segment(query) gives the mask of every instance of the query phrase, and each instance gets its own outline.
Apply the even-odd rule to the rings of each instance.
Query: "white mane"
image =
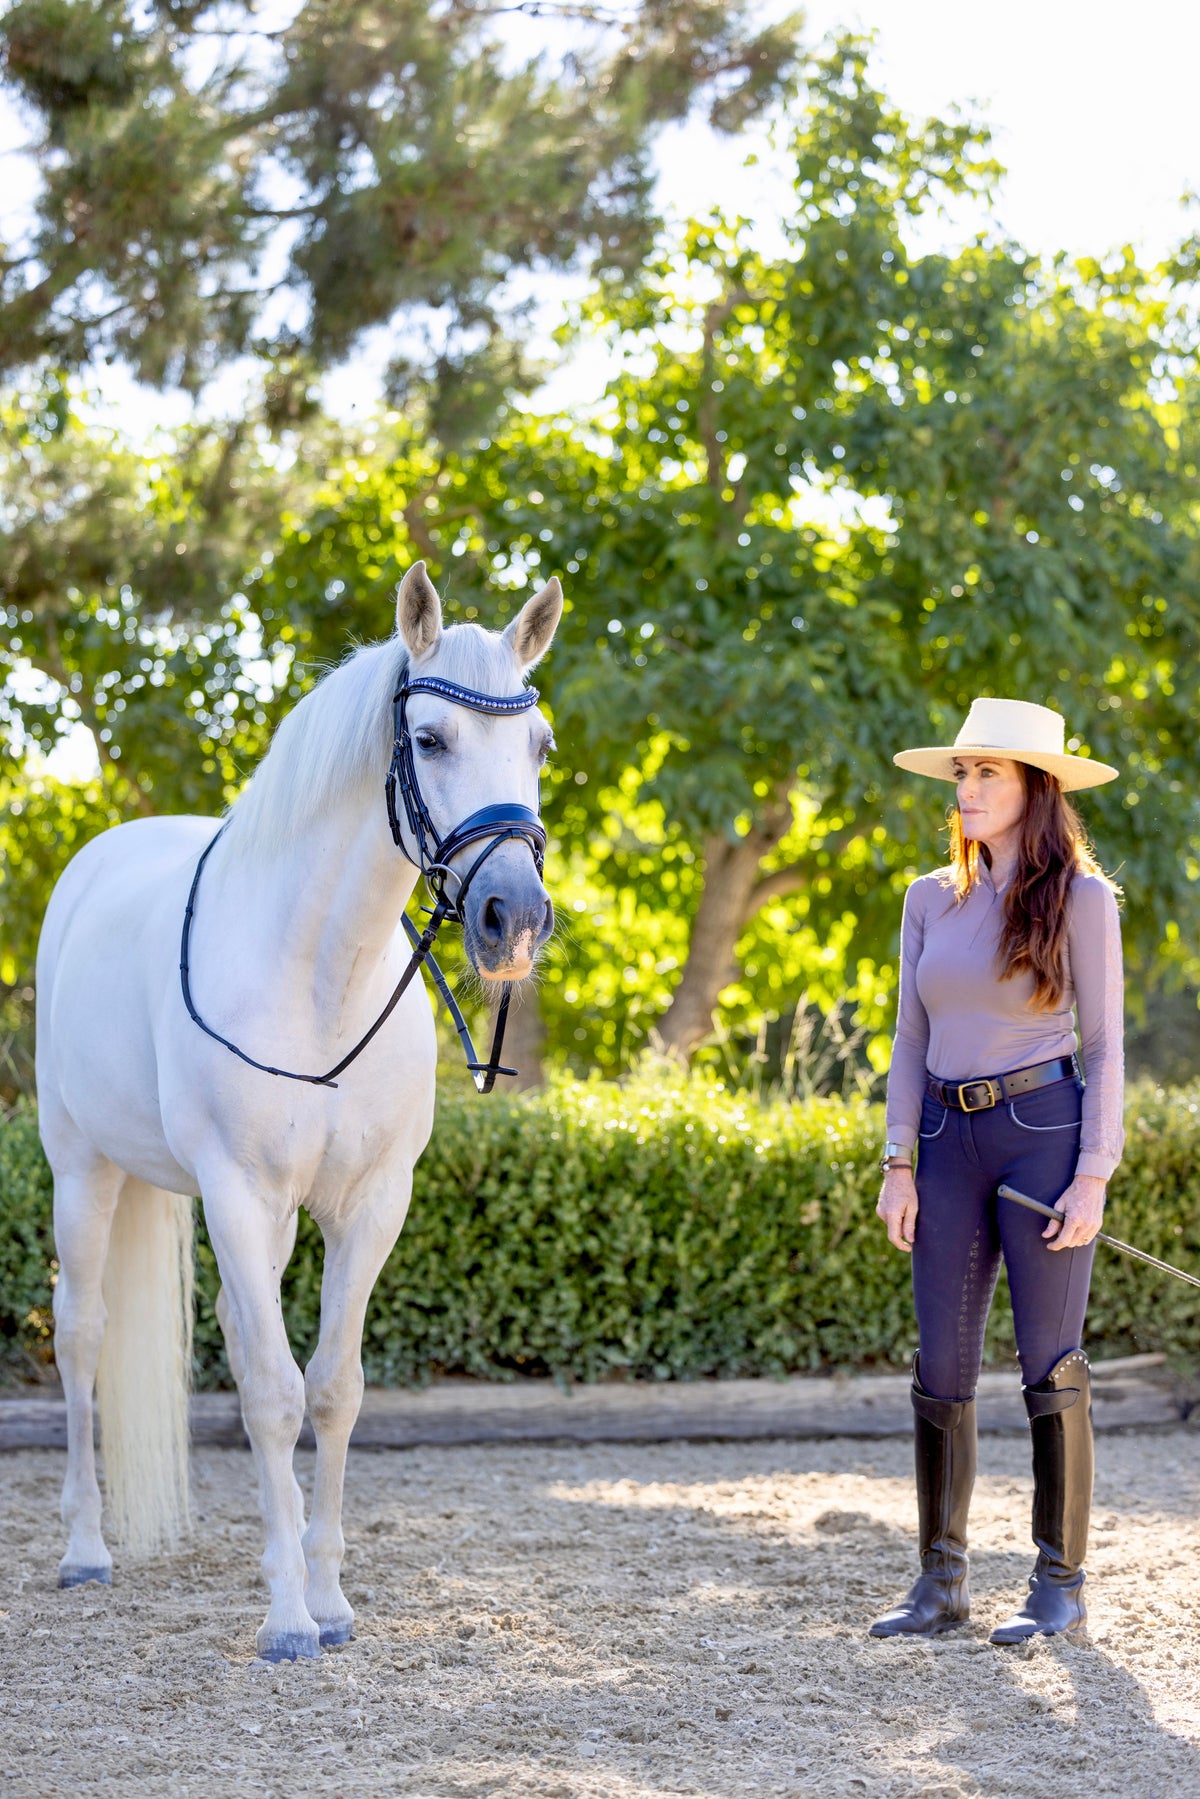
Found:
[[[510,694],[523,684],[513,651],[499,634],[467,622],[444,631],[433,652],[413,664],[400,638],[359,648],[328,674],[280,722],[263,761],[228,813],[227,843],[234,853],[270,856],[289,846],[313,822],[362,797],[365,790],[377,788],[382,812],[382,785],[390,757],[392,738],[392,697],[406,668],[414,676],[431,674],[490,695]]]

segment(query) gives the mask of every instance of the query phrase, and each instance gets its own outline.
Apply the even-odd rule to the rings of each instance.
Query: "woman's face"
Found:
[[[1020,765],[1011,759],[967,756],[954,761],[958,806],[965,838],[995,847],[999,842],[1016,837],[1025,811],[1026,791]]]

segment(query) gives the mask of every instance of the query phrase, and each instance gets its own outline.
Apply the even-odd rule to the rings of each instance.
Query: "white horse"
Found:
[[[54,1179],[56,1355],[67,1401],[69,1445],[61,1514],[70,1531],[59,1584],[112,1579],[93,1450],[92,1395],[98,1383],[108,1501],[120,1536],[139,1552],[176,1541],[187,1523],[187,1371],[190,1363],[192,1200],[199,1193],[223,1284],[218,1310],[257,1468],[270,1603],[256,1646],[267,1660],[312,1656],[351,1637],[353,1612],[340,1587],[342,1494],[348,1441],[362,1396],[361,1335],[368,1296],[405,1220],[414,1165],[432,1133],[436,1045],[431,1009],[421,979],[412,981],[386,1025],[333,1088],[260,1073],[196,1027],[180,996],[180,929],[198,859],[215,834],[212,819],[165,817],[122,825],[91,841],[69,865],[51,898],[39,947],[37,1071],[41,1132]],[[397,638],[359,650],[318,684],[279,726],[267,756],[231,812],[205,869],[190,944],[191,992],[206,1022],[261,1063],[299,1070],[330,1068],[363,1034],[402,975],[410,954],[400,921],[417,881],[413,832],[401,812],[403,855],[394,843],[382,792],[393,736],[392,697],[401,681],[432,676],[490,696],[512,696],[550,644],[562,610],[562,591],[553,579],[500,635],[467,623],[443,630],[439,598],[419,562],[398,589]],[[407,699],[412,754],[428,816],[440,838],[478,807],[537,807],[538,773],[552,739],[536,707],[486,714],[425,688]],[[485,984],[525,979],[554,916],[528,842],[510,837],[488,854],[462,907],[466,950]],[[303,1375],[290,1354],[279,1293],[303,1204],[319,1223],[325,1244],[319,1344]],[[307,1403],[318,1447],[308,1528],[292,1458]],[[480,856],[479,839],[448,859],[458,882]]]

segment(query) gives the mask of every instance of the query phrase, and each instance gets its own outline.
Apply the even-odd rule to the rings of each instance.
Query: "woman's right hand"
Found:
[[[910,1254],[915,1234],[918,1200],[914,1175],[911,1168],[891,1168],[886,1171],[877,1207],[877,1214],[886,1224],[889,1241],[899,1250]]]

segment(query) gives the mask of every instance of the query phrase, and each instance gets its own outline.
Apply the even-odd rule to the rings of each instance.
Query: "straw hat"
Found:
[[[1065,792],[1101,785],[1118,777],[1118,769],[1065,750],[1065,724],[1062,715],[1047,707],[1029,702],[991,698],[976,698],[952,747],[926,747],[899,752],[892,760],[904,770],[954,782],[953,762],[960,757],[1000,756],[1039,768],[1053,775]]]

